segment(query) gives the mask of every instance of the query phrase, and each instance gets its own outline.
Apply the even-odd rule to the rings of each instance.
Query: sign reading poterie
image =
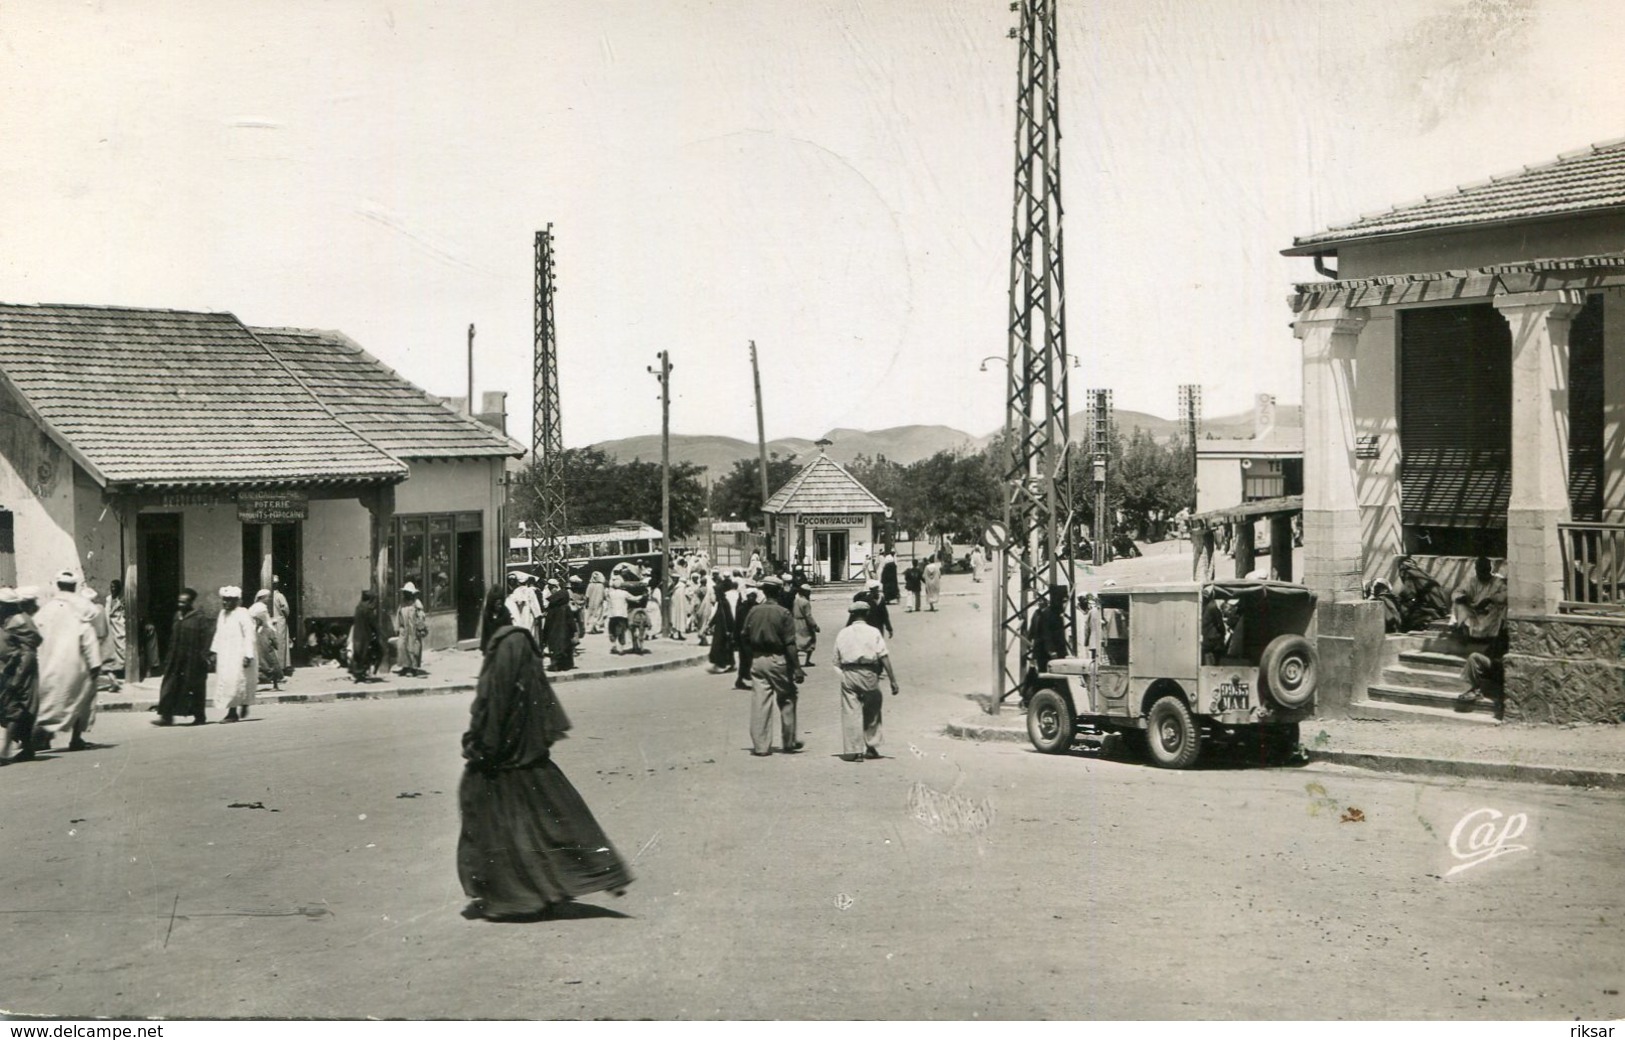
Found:
[[[251,524],[263,524],[307,520],[309,507],[307,492],[302,491],[283,491],[279,492],[242,492],[237,498],[239,522]]]

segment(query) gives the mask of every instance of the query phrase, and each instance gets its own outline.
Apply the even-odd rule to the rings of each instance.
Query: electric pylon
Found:
[[[1075,588],[1071,529],[1075,519],[1069,466],[1068,367],[1065,326],[1056,0],[1017,0],[1022,24],[1011,33],[1020,41],[1006,404],[1005,526],[1008,534],[1001,558],[994,702],[1019,691],[1030,660],[1024,626],[1040,596],[1050,584]],[[1066,615],[1071,624],[1076,599],[1069,594]]]
[[[567,523],[563,468],[562,428],[558,379],[556,327],[554,317],[554,261],[550,225],[535,234],[535,306],[533,371],[534,405],[532,455],[538,468],[531,536],[534,540],[534,560],[543,577],[567,580]]]

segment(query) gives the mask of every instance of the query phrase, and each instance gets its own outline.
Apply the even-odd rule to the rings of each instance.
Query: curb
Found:
[[[1310,763],[1339,764],[1381,773],[1468,779],[1481,779],[1612,790],[1625,790],[1625,771],[1524,764],[1481,760],[1437,759],[1378,752],[1332,751],[1306,748]],[[987,725],[983,723],[951,720],[944,727],[945,734],[951,737],[981,742],[1027,742],[1026,730]]]
[[[449,695],[471,693],[476,687],[474,682],[435,686],[359,688],[304,694],[278,693],[260,693],[255,696],[254,705],[295,704],[320,704],[347,701],[378,700]],[[550,683],[556,684],[653,673],[693,666],[707,659],[705,654],[659,662],[588,671],[548,672]],[[105,701],[98,699],[96,707],[97,712],[143,712],[155,707],[157,700],[121,700]],[[212,697],[207,703],[210,708],[216,706]]]
[[[1476,760],[1434,759],[1374,752],[1329,751],[1307,748],[1311,762],[1322,762],[1346,765],[1378,772],[1469,779],[1484,779],[1625,791],[1625,772]]]

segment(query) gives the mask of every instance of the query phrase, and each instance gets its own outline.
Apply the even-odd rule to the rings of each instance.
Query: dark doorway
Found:
[[[458,583],[456,597],[457,637],[460,641],[477,637],[485,588],[482,563],[483,553],[483,536],[481,531],[459,530],[456,536],[456,550],[455,571]]]
[[[156,674],[167,651],[179,593],[183,587],[182,537],[181,516],[177,513],[154,513],[137,515],[138,599],[135,613],[140,626],[152,625],[156,634],[159,656],[153,661],[141,661],[146,674]],[[135,638],[137,633],[130,633],[129,638]]]
[[[288,605],[287,631],[294,634],[300,632],[302,575],[300,570],[301,552],[301,525],[295,522],[269,524],[271,531],[272,573],[278,580]],[[251,606],[257,593],[262,587],[261,524],[243,524],[242,529],[242,572],[243,606]],[[301,639],[291,638],[294,658],[300,657],[303,647]],[[305,663],[296,659],[295,664]]]

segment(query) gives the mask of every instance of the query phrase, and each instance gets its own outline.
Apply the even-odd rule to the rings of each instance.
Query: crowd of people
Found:
[[[105,607],[99,594],[71,570],[56,576],[54,591],[45,595],[38,587],[0,588],[0,724],[6,728],[0,763],[28,761],[66,737],[65,749],[73,751],[95,746],[86,739],[96,720],[98,694],[117,689],[125,677],[127,618],[120,581],[112,581]],[[219,589],[220,611],[212,618],[196,609],[197,593],[188,587],[179,594],[161,671],[163,676],[155,724],[169,726],[177,715],[192,717],[194,726],[206,723],[207,677],[214,674],[228,723],[246,718],[260,682],[279,683],[287,667],[286,604],[279,591],[261,590],[250,607],[243,608],[241,589],[231,586]],[[156,657],[155,638],[149,641],[149,653]]]

